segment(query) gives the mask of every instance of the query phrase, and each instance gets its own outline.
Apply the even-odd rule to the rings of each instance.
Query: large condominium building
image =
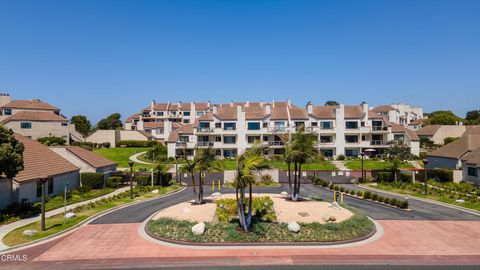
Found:
[[[60,114],[60,109],[47,103],[37,99],[29,100],[11,100],[10,95],[1,93],[0,96],[0,123],[4,126],[11,129],[16,133],[32,139],[37,139],[43,137],[54,136],[64,138],[68,144],[70,136],[70,129],[69,122],[64,116]]]
[[[386,117],[388,120],[390,122],[402,125],[402,126],[409,127],[413,129],[417,129],[419,124],[421,126],[421,119],[424,119],[423,113],[423,109],[420,107],[413,107],[408,104],[402,103],[397,104],[385,105],[378,106],[373,108],[372,111]]]
[[[168,145],[168,157],[183,156],[193,156],[197,147],[213,147],[219,156],[227,158],[236,156],[257,142],[261,142],[268,147],[267,154],[274,155],[283,153],[282,134],[294,133],[301,127],[317,136],[317,148],[324,156],[331,157],[340,155],[351,156],[357,156],[366,149],[374,149],[373,154],[381,154],[388,147],[387,143],[392,140],[402,140],[410,146],[413,154],[419,155],[419,140],[414,132],[398,124],[390,123],[386,117],[369,110],[368,104],[364,103],[354,106],[341,105],[335,106],[315,106],[310,103],[303,108],[294,105],[289,101],[284,102],[248,102],[221,104],[197,103],[203,105],[199,110],[196,103],[163,104],[159,106],[154,103],[140,114],[130,117],[124,128],[145,130],[154,136],[157,140],[162,140]]]

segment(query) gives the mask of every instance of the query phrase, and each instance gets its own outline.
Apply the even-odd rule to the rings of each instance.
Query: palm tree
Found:
[[[264,163],[263,149],[255,145],[255,146],[247,150],[241,155],[238,157],[237,166],[237,173],[234,180],[234,185],[236,192],[237,209],[239,220],[239,224],[244,231],[248,232],[252,224],[252,185],[255,181],[254,172],[258,172],[268,168],[269,166]],[[248,205],[248,209],[246,212],[245,193],[247,187],[249,192]]]
[[[315,137],[309,133],[305,133],[304,129],[302,126],[294,136],[293,142],[291,148],[291,154],[294,165],[294,175],[293,192],[290,196],[291,200],[298,201],[300,197],[300,190],[302,170],[302,165],[306,163],[312,162],[318,154],[318,152],[315,146]]]
[[[293,154],[292,143],[293,145],[291,134],[287,133],[286,134],[282,134],[280,137],[284,146],[284,151],[282,155],[283,162],[284,161],[287,165],[288,179],[289,187],[289,194],[292,194],[292,187],[291,170],[291,166],[293,162]]]
[[[401,167],[401,161],[398,159],[396,158],[392,160],[392,164],[390,168],[392,171],[395,183],[397,180],[397,176],[398,172]]]
[[[162,186],[164,186],[163,180],[162,180],[164,176],[168,171],[169,167],[164,164],[160,163],[156,163],[154,167],[154,171],[156,171],[158,178],[156,179],[159,179],[161,187]],[[168,183],[167,184],[168,186]]]

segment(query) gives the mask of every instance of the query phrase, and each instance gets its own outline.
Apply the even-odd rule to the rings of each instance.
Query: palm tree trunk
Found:
[[[199,189],[196,199],[195,203],[198,204],[202,204],[203,200],[203,185],[202,172],[199,172]]]
[[[291,200],[296,201],[297,201],[297,192],[296,188],[298,180],[298,166],[297,162],[294,162],[294,179],[293,188],[293,192],[291,196]]]
[[[252,191],[252,183],[249,183],[249,199],[248,212],[247,219],[245,223],[246,223],[247,230],[250,229],[252,222],[252,204],[253,200]]]
[[[291,173],[291,162],[288,162],[287,165],[288,175],[289,191],[289,195],[293,194],[292,193],[292,188]]]
[[[296,193],[297,199],[298,201],[300,198],[300,188],[301,184],[302,170],[301,168],[302,164],[300,163],[298,168],[299,174],[299,179],[297,185]]]
[[[195,203],[197,200],[197,195],[198,197],[197,192],[195,178],[194,173],[193,171],[189,172],[191,173],[192,184],[193,188],[193,192]]]

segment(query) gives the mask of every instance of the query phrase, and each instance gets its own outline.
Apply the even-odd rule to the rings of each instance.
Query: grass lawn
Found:
[[[365,160],[364,163],[364,169],[370,170],[373,169],[387,169],[391,168],[392,164],[391,162],[387,161],[379,161]],[[354,170],[361,170],[361,160],[351,160],[345,162],[345,166],[349,169]],[[401,163],[400,166],[402,168],[409,168],[413,167],[411,164],[407,163]]]
[[[376,185],[369,184],[374,188],[397,193],[416,197],[429,199],[458,206],[459,206],[475,210],[480,211],[480,203],[472,203],[467,201],[463,203],[456,203],[456,198],[451,198],[446,195],[436,195],[428,194],[426,197],[423,193],[423,189],[421,188],[416,190],[408,189],[396,188],[386,184],[379,183]]]
[[[120,205],[169,193],[177,190],[181,187],[176,184],[172,184],[171,186],[159,188],[159,193],[157,194],[146,191],[136,190],[138,196],[133,199],[130,198],[129,191],[124,192],[121,196],[107,200],[103,199],[103,200],[83,207],[76,211],[76,217],[70,219],[64,224],[63,214],[53,216],[46,219],[46,231],[41,231],[41,222],[37,221],[16,229],[8,233],[3,240],[4,243],[9,246],[13,246],[26,243],[46,237],[70,228],[74,226],[93,215]],[[38,230],[38,234],[33,236],[23,236],[23,230]]]
[[[146,148],[140,147],[125,148],[107,148],[95,149],[94,152],[100,155],[117,163],[119,167],[124,168],[128,168],[129,157],[135,154],[149,150],[152,148],[144,147]],[[140,168],[145,168],[148,170],[154,166],[146,164],[136,163],[134,165],[134,170],[138,170]]]

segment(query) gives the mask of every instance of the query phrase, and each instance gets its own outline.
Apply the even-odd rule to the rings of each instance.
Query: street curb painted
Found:
[[[478,211],[471,209],[466,208],[459,206],[454,205],[433,200],[416,197],[417,196],[408,195],[409,200],[415,200],[433,204],[438,205],[457,210],[461,211],[478,216],[480,216],[480,211]],[[406,194],[402,194],[394,192],[381,190],[382,189],[377,189],[372,187],[361,185],[357,185],[360,187],[369,190],[381,193],[389,194],[394,196],[403,197],[407,196]]]
[[[86,225],[99,218],[111,213],[130,206],[154,200],[156,199],[168,197],[184,191],[187,187],[183,186],[181,188],[171,193],[160,196],[132,202],[122,205],[117,206],[113,208],[105,210],[94,215],[67,229],[40,239],[35,240],[30,242],[14,246],[0,251],[0,254],[4,254],[21,250],[28,248],[37,246],[57,239],[68,235],[78,230],[81,226]]]

